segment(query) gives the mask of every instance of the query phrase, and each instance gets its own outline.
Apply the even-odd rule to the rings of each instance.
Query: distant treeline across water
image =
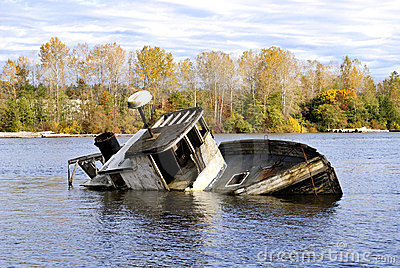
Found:
[[[345,56],[341,64],[323,64],[314,60],[299,60],[290,51],[277,47],[245,51],[237,58],[221,51],[200,52],[196,57],[177,61],[172,54],[159,47],[145,46],[137,51],[127,51],[115,43],[100,44],[90,48],[85,42],[70,48],[56,36],[40,47],[38,55],[31,58],[22,57],[7,60],[1,73],[0,90],[0,131],[50,131],[66,133],[98,133],[108,131],[120,133],[132,133],[143,126],[139,113],[127,110],[126,99],[133,93],[140,90],[149,90],[154,98],[146,109],[146,116],[153,120],[163,113],[173,110],[196,106],[203,107],[207,123],[217,133],[242,133],[320,131],[336,128],[349,128],[400,129],[400,75],[394,71],[389,77],[378,83],[371,77],[368,67],[357,60]]]

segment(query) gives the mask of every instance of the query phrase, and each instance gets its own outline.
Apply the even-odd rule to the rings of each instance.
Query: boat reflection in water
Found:
[[[289,245],[309,244],[313,240],[318,245],[329,238],[326,232],[335,220],[335,213],[337,205],[336,199],[331,196],[312,196],[288,199],[271,196],[232,196],[209,192],[192,192],[130,191],[103,191],[96,193],[100,198],[96,215],[98,219],[94,225],[96,236],[103,248],[113,247],[115,243],[119,245],[118,254],[136,265],[155,263],[175,264],[178,259],[180,264],[196,266],[231,263],[237,260],[243,264],[248,257],[253,265],[258,253],[267,245],[271,247],[277,245],[276,241],[281,239],[286,241],[278,246]],[[112,258],[114,256],[105,256],[103,251],[103,258]],[[242,251],[236,251],[244,246],[247,248]],[[199,258],[203,253],[205,258]]]

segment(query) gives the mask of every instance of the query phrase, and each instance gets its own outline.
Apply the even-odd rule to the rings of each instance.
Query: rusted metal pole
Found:
[[[69,189],[73,187],[72,183],[78,166],[78,160],[75,164],[74,169],[71,176],[68,176],[68,183]],[[70,170],[68,166],[68,173],[70,173]]]
[[[146,118],[144,113],[141,107],[139,107],[137,108],[139,112],[143,122],[144,122],[144,128],[148,128],[148,126]]]
[[[151,129],[148,124],[144,113],[141,107],[139,107],[137,108],[139,112],[143,122],[144,122],[144,128],[146,128],[147,129],[150,136],[151,139],[152,137],[153,139],[154,135]]]

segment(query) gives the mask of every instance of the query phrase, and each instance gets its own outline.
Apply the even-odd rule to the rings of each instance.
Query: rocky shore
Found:
[[[378,129],[371,129],[364,127],[360,128],[348,129],[345,128],[341,129],[334,129],[328,130],[328,132],[339,133],[369,133],[386,132],[395,132],[393,131]]]

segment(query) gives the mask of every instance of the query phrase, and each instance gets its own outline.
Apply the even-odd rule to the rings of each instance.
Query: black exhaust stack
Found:
[[[106,132],[104,133],[99,135],[95,137],[95,141],[94,145],[98,147],[106,162],[116,153],[120,150],[121,147],[114,133],[110,132]]]

